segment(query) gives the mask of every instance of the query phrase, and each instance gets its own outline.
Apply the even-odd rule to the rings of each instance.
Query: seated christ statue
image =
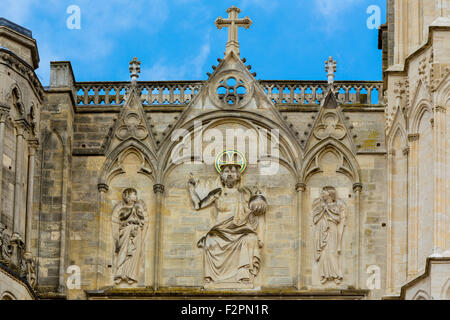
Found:
[[[220,175],[221,186],[209,192],[205,198],[201,199],[196,191],[197,182],[191,177],[188,183],[189,192],[195,209],[199,210],[214,205],[214,222],[212,228],[199,240],[197,246],[204,250],[204,280],[206,284],[216,284],[220,283],[253,285],[253,281],[259,272],[261,257],[260,250],[263,245],[258,231],[261,224],[260,219],[267,209],[266,199],[257,190],[254,194],[249,188],[241,186],[241,174],[245,170],[246,164],[244,156],[239,151],[224,151],[216,161],[216,168]]]

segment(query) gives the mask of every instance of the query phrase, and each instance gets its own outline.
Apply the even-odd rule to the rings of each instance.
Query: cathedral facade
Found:
[[[233,298],[348,299],[450,299],[450,134],[450,0],[388,0],[388,22],[379,29],[379,47],[383,52],[383,81],[335,81],[336,62],[331,56],[325,63],[327,81],[259,81],[239,51],[238,29],[251,27],[251,18],[241,18],[238,7],[227,9],[228,18],[217,18],[216,27],[229,29],[225,54],[211,70],[206,81],[138,81],[141,62],[135,58],[129,63],[130,80],[121,82],[78,82],[69,61],[51,62],[50,85],[44,88],[34,72],[39,67],[39,52],[31,31],[0,18],[0,299],[131,299],[228,297]]]

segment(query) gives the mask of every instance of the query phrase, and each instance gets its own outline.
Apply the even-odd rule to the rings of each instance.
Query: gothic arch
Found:
[[[330,151],[334,153],[341,159],[341,164],[337,171],[345,175],[354,183],[361,183],[360,169],[357,161],[355,157],[345,144],[333,138],[327,138],[316,145],[307,152],[304,158],[303,166],[301,169],[299,176],[301,180],[300,181],[305,183],[314,173],[320,172],[320,168],[317,164],[318,159],[326,153]],[[344,167],[347,162],[348,166]]]
[[[413,297],[412,300],[432,300],[432,297],[425,291],[421,289],[417,291]]]
[[[402,146],[407,146],[407,136],[403,126],[398,123],[397,123],[392,127],[391,132],[394,134],[390,134],[388,139],[388,143],[389,149],[390,151],[393,147],[394,142],[397,137],[400,136],[402,142]]]
[[[430,102],[428,100],[422,99],[416,105],[413,109],[410,117],[410,121],[409,132],[412,133],[417,133],[419,129],[419,126],[425,112],[430,112],[431,115],[433,115],[432,107]]]
[[[7,291],[4,291],[2,295],[0,300],[17,300],[17,299],[11,292]]]
[[[441,295],[440,295],[441,300],[450,300],[450,277],[444,284],[441,291]]]
[[[158,171],[158,181],[163,181],[167,174],[173,166],[173,162],[164,168],[164,163],[170,163],[169,159],[174,149],[189,138],[194,133],[195,127],[195,122],[201,122],[204,130],[220,123],[233,123],[242,125],[257,130],[258,126],[268,131],[275,129],[280,130],[279,141],[280,148],[287,154],[289,159],[281,158],[276,158],[279,162],[287,166],[295,175],[300,167],[300,157],[303,152],[299,146],[290,140],[288,132],[273,121],[261,115],[246,111],[234,112],[230,110],[224,118],[223,111],[212,111],[192,119],[181,125],[174,127],[169,133],[163,143],[161,150],[162,157],[160,158],[158,163],[162,169]],[[176,129],[184,129],[190,133],[183,137],[183,142],[167,140]],[[263,158],[266,160],[269,158]]]
[[[397,108],[397,112],[395,114],[391,127],[387,136],[387,143],[388,147],[392,146],[393,140],[398,133],[402,134],[401,135],[405,146],[407,142],[407,137],[405,120],[403,116],[403,112],[401,108]]]
[[[13,83],[15,84],[12,84],[7,92],[8,92],[7,97],[6,96],[7,101],[11,102],[11,104],[17,113],[17,116],[14,118],[17,119],[23,118],[26,116],[26,112],[23,101],[23,96],[21,91],[20,88],[17,83]],[[17,102],[18,103],[14,104],[14,95],[18,96],[17,97]]]
[[[447,80],[442,82],[443,86],[442,84],[438,89],[435,100],[436,104],[437,105],[446,108],[450,105],[450,81],[448,81],[449,76],[446,77]]]
[[[118,173],[118,168],[114,168],[116,161],[120,159],[126,153],[131,151],[137,154],[142,157],[143,161],[147,160],[150,166],[152,174],[153,174],[158,170],[154,163],[155,156],[151,150],[141,142],[134,139],[130,139],[120,143],[117,147],[106,155],[107,159],[103,165],[99,179],[99,184],[104,184],[108,185],[109,180],[112,178],[111,174],[114,173],[114,174]]]

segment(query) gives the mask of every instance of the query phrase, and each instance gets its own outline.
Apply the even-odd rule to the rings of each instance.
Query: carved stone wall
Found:
[[[388,50],[391,63],[385,73],[384,92],[377,93],[386,99],[374,105],[371,100],[372,89],[380,89],[381,82],[345,82],[257,81],[239,54],[237,40],[229,43],[227,53],[204,82],[136,82],[140,61],[131,61],[132,81],[116,83],[76,83],[69,62],[51,63],[51,86],[44,90],[33,72],[38,63],[32,38],[23,48],[12,51],[0,48],[0,166],[1,221],[1,253],[32,284],[36,283],[43,297],[59,296],[74,299],[108,296],[134,297],[137,292],[144,297],[182,292],[193,296],[217,290],[226,295],[245,292],[269,294],[323,295],[380,298],[388,294],[414,299],[448,297],[448,254],[450,246],[449,189],[449,92],[449,25],[441,12],[433,25],[425,27],[435,15],[427,6],[422,18],[422,38],[395,30],[397,46]],[[258,218],[258,231],[246,231],[261,242],[258,253],[258,271],[248,283],[229,282],[223,287],[205,284],[205,251],[198,243],[215,225],[216,203],[197,211],[188,185],[193,176],[200,181],[195,189],[200,199],[208,201],[225,190],[217,173],[216,156],[225,150],[237,150],[245,156],[248,164],[242,173],[241,185],[262,190],[267,203],[267,211]],[[137,259],[121,275],[132,275],[116,282],[119,256],[124,253]],[[80,287],[66,286],[68,266],[79,266]],[[379,270],[380,286],[373,289],[368,281],[371,270]],[[397,16],[405,1],[389,2]],[[124,190],[136,189],[136,199],[124,197]],[[232,130],[232,145],[227,144],[227,130]],[[242,211],[251,210],[247,203],[240,201]],[[4,280],[0,273],[0,295]],[[424,280],[413,280],[424,273]],[[419,8],[406,5],[407,11]],[[423,49],[413,52],[419,43]],[[244,188],[232,191],[244,194]],[[0,40],[5,28],[0,26]]]

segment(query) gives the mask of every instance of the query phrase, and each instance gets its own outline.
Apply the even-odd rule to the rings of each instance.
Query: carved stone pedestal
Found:
[[[260,290],[259,286],[255,288],[253,283],[234,283],[228,282],[230,283],[224,282],[220,282],[222,283],[209,283],[205,284],[203,288],[206,290],[220,290],[224,289],[231,290]]]

